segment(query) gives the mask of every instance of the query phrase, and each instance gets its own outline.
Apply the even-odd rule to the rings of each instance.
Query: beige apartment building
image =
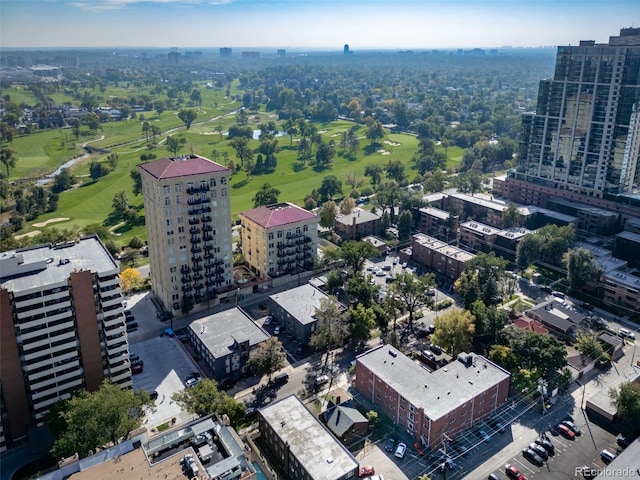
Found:
[[[286,202],[263,206],[240,213],[242,249],[245,260],[260,277],[268,276],[273,277],[287,273],[294,273],[312,269],[318,241],[318,216],[294,204]]]
[[[228,180],[231,172],[227,168],[201,156],[194,154],[172,158],[164,158],[138,165],[141,172],[149,250],[151,283],[154,293],[173,314],[180,311],[185,301],[197,309],[215,305],[226,298],[233,289],[232,228]]]

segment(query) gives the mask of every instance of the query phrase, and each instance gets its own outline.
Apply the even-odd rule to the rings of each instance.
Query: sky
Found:
[[[345,43],[353,50],[375,49],[492,48],[504,46],[521,47],[576,45],[581,39],[605,43],[623,27],[640,26],[640,0],[0,0],[0,48],[67,47],[170,47],[187,48],[252,47],[341,49]]]

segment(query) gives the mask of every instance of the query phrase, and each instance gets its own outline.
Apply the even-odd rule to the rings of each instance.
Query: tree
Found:
[[[118,218],[124,218],[127,211],[130,207],[129,201],[125,191],[118,191],[114,196],[112,202],[112,206],[114,210],[115,214]]]
[[[105,381],[96,392],[80,391],[69,399],[57,402],[45,417],[45,421],[50,427],[56,438],[51,451],[53,458],[64,458],[76,453],[83,458],[110,444],[115,445],[128,438],[130,432],[140,427],[145,407],[153,408],[154,404],[144,390],[136,392],[130,389],[125,389]]]
[[[55,193],[60,193],[71,188],[77,181],[75,177],[68,168],[63,168],[60,172],[55,178],[51,190]]]
[[[236,136],[238,137],[234,137],[230,140],[230,144],[234,149],[236,153],[236,157],[240,160],[241,167],[245,167],[245,162],[249,164],[253,159],[253,152],[248,145],[249,140],[245,137],[241,136]]]
[[[176,157],[178,152],[186,143],[186,138],[182,137],[176,137],[169,135],[166,139],[166,146],[169,151]]]
[[[109,166],[111,169],[115,169],[119,161],[119,156],[117,153],[113,152],[107,156],[107,162]]]
[[[335,220],[338,213],[338,209],[334,201],[328,201],[321,206],[319,213],[319,222],[320,226],[330,229],[334,227]]]
[[[9,177],[10,172],[10,168],[15,167],[17,159],[16,154],[15,156],[15,151],[10,148],[6,147],[2,147],[0,150],[0,161],[5,167],[7,172],[6,176]]]
[[[192,109],[182,109],[178,114],[178,116],[183,123],[184,123],[187,130],[189,130],[192,123],[195,119],[197,115],[196,111]]]
[[[400,185],[404,184],[406,181],[405,166],[400,159],[390,160],[385,166],[386,175],[388,179],[396,182]]]
[[[475,330],[475,317],[467,310],[457,308],[453,308],[438,317],[435,321],[435,331],[431,337],[431,342],[441,346],[455,358],[462,352],[470,352],[472,341]]]
[[[442,170],[436,170],[426,174],[423,180],[424,189],[426,193],[431,193],[440,192],[444,190],[447,179],[447,177]]]
[[[462,296],[466,308],[470,308],[473,303],[477,300],[481,300],[485,305],[493,305],[500,302],[505,292],[504,288],[506,284],[507,275],[506,273],[507,261],[499,257],[495,256],[494,251],[489,254],[480,253],[471,260],[465,263],[465,267],[462,274],[454,284],[456,292]]]
[[[398,235],[400,242],[408,239],[410,235],[413,228],[413,216],[410,210],[403,210],[399,216],[398,223]]]
[[[141,173],[136,169],[130,171],[130,177],[133,181],[133,194],[136,196],[142,193],[142,182]]]
[[[376,185],[380,183],[384,170],[382,166],[374,164],[366,166],[363,174],[366,176],[371,177],[371,184],[375,190]]]
[[[330,348],[344,345],[349,333],[346,313],[342,311],[340,306],[333,297],[329,297],[321,299],[320,306],[316,308],[316,329],[309,341],[310,346],[317,350],[329,350]]]
[[[459,191],[463,193],[471,193],[472,196],[482,188],[483,181],[481,176],[477,173],[473,172],[466,172],[455,177],[455,183]]]
[[[277,188],[273,187],[268,183],[265,183],[256,193],[252,200],[253,200],[254,204],[254,208],[265,205],[274,204],[278,202],[278,196],[281,192]]]
[[[348,294],[350,301],[368,308],[374,305],[374,300],[380,289],[379,285],[370,283],[370,276],[367,278],[358,272],[359,273],[350,278],[346,286],[346,293]]]
[[[372,145],[374,145],[378,139],[384,138],[386,132],[380,121],[374,121],[367,130],[366,134],[366,138],[370,140]]]
[[[286,356],[283,352],[283,347],[281,342],[275,337],[271,337],[267,341],[263,342],[256,348],[251,351],[249,361],[249,365],[260,375],[268,375],[269,380],[270,382],[272,374],[285,366],[285,360]]]
[[[348,241],[343,244],[339,252],[340,257],[344,260],[347,266],[351,268],[354,275],[361,271],[365,263],[366,259],[374,257],[379,255],[379,252],[371,243],[363,241]]]
[[[580,351],[594,360],[605,360],[609,357],[604,351],[603,347],[596,335],[582,332],[577,333],[576,348]]]
[[[318,193],[320,194],[323,201],[331,199],[337,194],[342,194],[342,182],[334,175],[328,175],[323,178],[320,188],[318,189]]]
[[[181,312],[186,315],[194,308],[194,303],[192,297],[187,295],[182,296],[181,305]]]
[[[497,342],[497,338],[506,323],[508,319],[508,314],[506,310],[498,308],[494,305],[486,306],[482,300],[476,300],[471,306],[470,310],[476,319],[476,325],[475,338],[481,340],[484,344],[492,345]]]
[[[142,134],[145,136],[147,143],[149,140],[149,139],[151,131],[151,124],[147,121],[143,121],[141,126],[142,130]]]
[[[390,290],[390,295],[393,296],[403,304],[409,315],[408,320],[410,329],[413,329],[413,323],[416,311],[423,306],[427,304],[430,298],[428,295],[428,289],[434,286],[435,282],[433,274],[428,274],[418,277],[411,272],[403,271],[396,276],[396,280],[392,284]]]
[[[329,166],[334,156],[334,150],[331,145],[320,141],[317,145],[316,149],[316,153],[315,157],[316,165],[323,167]]]
[[[550,224],[538,229],[533,233],[522,238],[518,245],[517,250],[516,262],[519,268],[524,269],[530,264],[539,261],[543,261],[560,266],[564,255],[575,240],[575,229],[570,225],[559,227],[560,226]]]
[[[237,425],[243,421],[246,409],[243,403],[237,401],[224,392],[219,390],[215,381],[210,379],[204,379],[191,387],[177,392],[172,395],[172,400],[190,413],[201,417],[213,414],[228,416],[232,425]]]
[[[567,352],[563,343],[553,336],[519,329],[505,329],[504,333],[506,342],[516,356],[516,363],[520,368],[534,371],[538,378],[550,379],[567,364],[566,359]]]
[[[92,160],[89,167],[90,176],[94,182],[95,181],[96,181],[104,175],[103,163],[98,162],[94,160]]]
[[[355,201],[352,197],[348,196],[349,197],[346,197],[340,202],[339,207],[340,213],[346,215],[351,213],[355,207],[356,205]]]
[[[122,283],[122,288],[125,293],[129,293],[133,291],[142,284],[142,278],[141,274],[138,269],[134,268],[126,268],[120,275],[121,285]]]
[[[446,154],[440,152],[436,152],[434,141],[427,139],[420,139],[418,151],[414,155],[413,160],[416,165],[418,172],[423,175],[428,172],[442,171],[446,165]]]
[[[511,202],[508,207],[502,213],[501,219],[503,228],[508,229],[514,227],[520,227],[521,223],[521,219],[520,214],[516,206]]]
[[[571,249],[565,253],[563,259],[567,273],[567,279],[572,290],[580,290],[588,281],[597,282],[602,274],[602,268],[595,260],[592,254],[588,249],[580,247]]]
[[[612,405],[617,408],[616,416],[629,438],[635,438],[640,432],[640,385],[636,383],[627,381],[620,384],[617,390],[613,387],[609,389],[609,395]]]
[[[395,208],[400,204],[400,189],[398,183],[394,181],[387,181],[378,185],[374,199],[374,203],[384,211],[386,210],[389,214],[391,223],[395,223]]]

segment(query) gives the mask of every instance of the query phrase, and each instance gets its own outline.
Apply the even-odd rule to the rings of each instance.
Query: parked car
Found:
[[[300,344],[296,347],[296,353],[298,354],[302,354],[304,350],[304,346]]]
[[[567,426],[561,423],[556,428],[559,434],[568,439],[573,440],[575,439],[575,433]]]
[[[497,474],[493,473],[492,473],[488,476],[488,480],[501,480],[501,479]]]
[[[619,433],[616,437],[616,439],[617,445],[621,447],[621,448],[625,448],[629,445],[629,441],[628,440],[624,435],[620,434]]]
[[[599,470],[590,466],[584,465],[577,469],[582,475],[585,479],[592,479],[597,477],[599,473]]]
[[[373,466],[369,465],[367,466],[361,466],[359,469],[359,476],[362,477],[369,477],[375,474],[375,469]]]
[[[529,448],[539,455],[543,460],[547,460],[548,458],[548,454],[545,448],[542,446],[536,443],[530,443]]]
[[[629,330],[625,328],[620,328],[618,331],[619,336],[620,336],[633,340],[635,340],[635,334]]]
[[[385,449],[387,452],[391,452],[395,450],[395,448],[396,440],[393,438],[389,438],[386,443],[385,448]]]
[[[535,465],[541,467],[544,463],[544,461],[536,452],[529,448],[525,448],[522,452],[524,457],[525,458],[529,461]]]
[[[281,327],[279,325],[274,328],[274,335],[279,335],[281,332]]]
[[[316,377],[315,381],[316,385],[320,386],[321,385],[326,384],[330,379],[328,375],[321,375],[317,377]]]
[[[273,316],[270,315],[266,317],[264,322],[263,325],[267,326],[271,324],[273,320]]]
[[[127,322],[126,324],[126,328],[128,332],[132,332],[138,330],[138,323],[135,321],[131,321],[133,322]]]
[[[564,420],[563,422],[562,420],[562,424],[568,427],[574,434],[578,436],[581,435],[581,430],[576,426],[574,422],[568,420]]]
[[[141,363],[137,363],[139,364],[133,364],[131,365],[131,369],[132,373],[139,373],[143,371],[143,364]]]
[[[601,451],[600,456],[602,460],[605,464],[608,464],[612,462],[616,457],[616,455],[608,450],[605,449]]]
[[[510,464],[506,464],[505,467],[505,472],[508,477],[513,480],[527,480],[525,476],[520,472],[518,468]]]
[[[397,445],[394,456],[401,459],[404,458],[404,457],[407,447],[405,443],[401,442]]]
[[[171,312],[167,311],[162,311],[157,313],[157,318],[161,320],[161,321],[165,321],[170,320],[173,316]]]
[[[554,454],[555,450],[555,448],[552,442],[548,438],[544,437],[540,437],[535,440],[535,443],[541,446],[546,450],[548,454]]]
[[[186,387],[189,388],[196,386],[201,380],[201,378],[191,378],[186,381]]]
[[[158,392],[154,390],[154,391],[149,392],[149,396],[151,400],[156,400],[158,397]]]

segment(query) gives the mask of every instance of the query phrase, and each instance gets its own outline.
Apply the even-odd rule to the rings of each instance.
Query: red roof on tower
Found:
[[[302,208],[294,204],[288,203],[282,203],[274,204],[258,207],[254,209],[239,213],[264,228],[271,228],[317,218],[317,215]]]
[[[196,155],[187,155],[183,156],[170,158],[167,157],[139,165],[139,168],[143,170],[158,180],[182,177],[192,175],[198,175],[210,173],[216,173],[230,170],[225,167],[206,158]]]

